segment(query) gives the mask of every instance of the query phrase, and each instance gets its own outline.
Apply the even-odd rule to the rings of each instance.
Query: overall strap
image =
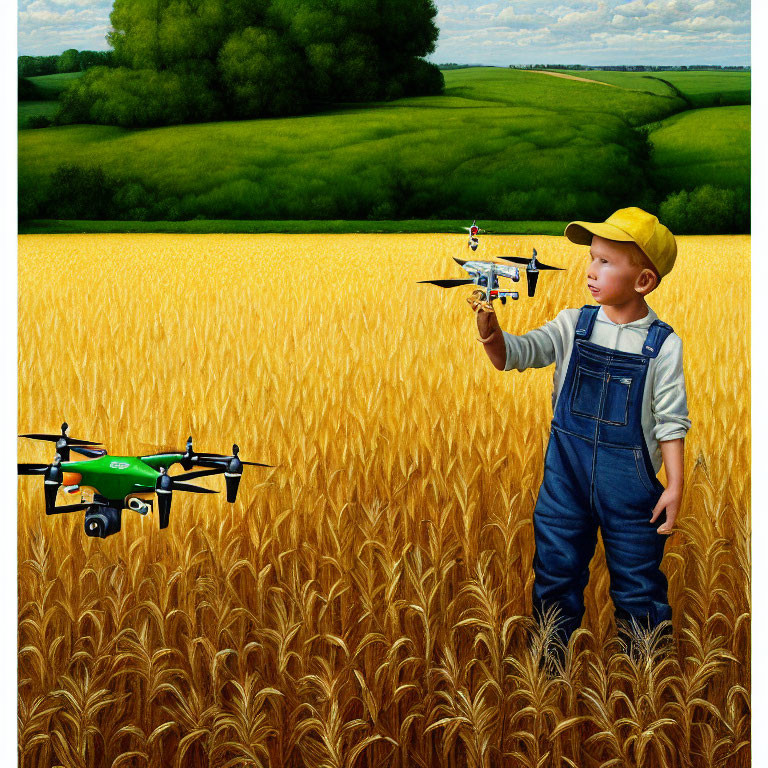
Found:
[[[655,358],[658,354],[665,340],[673,331],[672,327],[663,321],[656,319],[649,327],[642,351],[643,356],[650,358]]]
[[[581,308],[575,329],[575,337],[578,339],[587,340],[591,335],[597,314],[600,306],[586,305]]]

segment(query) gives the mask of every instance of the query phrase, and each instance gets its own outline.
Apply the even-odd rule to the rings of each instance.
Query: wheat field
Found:
[[[750,393],[749,270],[733,280],[732,263],[749,263],[750,237],[680,237],[678,264],[648,302],[683,337],[691,429],[686,440],[686,489],[676,533],[668,540],[664,565],[674,617],[674,653],[623,654],[616,638],[602,544],[593,561],[583,628],[574,636],[563,674],[549,677],[538,669],[537,644],[527,642],[533,571],[532,512],[541,478],[551,413],[552,369],[497,372],[478,343],[466,286],[448,291],[415,281],[463,274],[450,257],[468,255],[465,235],[309,236],[68,235],[19,237],[19,432],[54,431],[66,419],[75,437],[101,441],[115,455],[182,446],[191,433],[197,450],[225,452],[237,441],[243,458],[275,466],[247,468],[234,506],[221,495],[176,494],[169,529],[159,531],[156,516],[124,511],[121,533],[102,541],[85,537],[82,513],[46,518],[39,479],[18,478],[19,650],[18,733],[20,766],[367,768],[382,766],[725,768],[750,765]],[[483,237],[476,258],[531,253],[568,271],[541,275],[537,297],[497,307],[503,329],[520,334],[554,317],[560,309],[590,302],[583,278],[586,250],[554,236]],[[52,445],[19,439],[19,461],[50,461]],[[218,489],[224,484],[215,477],[200,483]]]

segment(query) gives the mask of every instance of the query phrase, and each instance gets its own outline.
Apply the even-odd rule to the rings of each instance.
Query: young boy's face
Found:
[[[588,289],[598,304],[611,306],[622,304],[637,298],[638,293],[645,293],[636,289],[637,280],[645,268],[633,264],[630,259],[630,254],[637,246],[631,242],[612,241],[595,235],[592,240],[590,251],[590,258],[586,273]]]

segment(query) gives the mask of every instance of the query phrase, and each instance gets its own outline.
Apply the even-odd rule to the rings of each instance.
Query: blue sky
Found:
[[[683,63],[750,64],[750,4],[747,0],[599,0],[593,3],[582,0],[520,0],[505,2],[435,0],[438,10],[437,23],[441,31],[436,52],[429,58],[438,62],[479,63],[500,65],[534,63],[576,63],[607,64],[630,63]],[[67,48],[105,50],[112,0],[19,0],[18,29],[19,54],[37,55],[59,53]]]

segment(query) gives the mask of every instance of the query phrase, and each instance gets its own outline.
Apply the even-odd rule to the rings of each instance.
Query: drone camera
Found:
[[[121,528],[121,517],[120,510],[115,507],[103,505],[89,507],[85,514],[84,527],[86,535],[97,538],[105,538],[108,536],[119,532]]]

